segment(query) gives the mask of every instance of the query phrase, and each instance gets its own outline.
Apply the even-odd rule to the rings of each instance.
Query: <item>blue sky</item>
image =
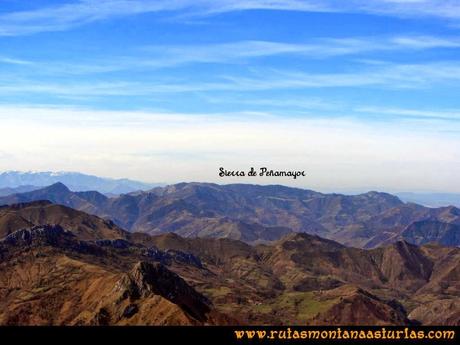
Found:
[[[126,0],[38,1],[1,0],[0,5],[0,116],[7,134],[0,139],[0,169],[45,170],[75,170],[111,176],[170,182],[193,180],[229,182],[283,183],[325,190],[377,189],[394,191],[411,190],[460,191],[457,183],[460,170],[460,3],[456,1],[413,0],[285,1]],[[279,169],[303,169],[310,175],[301,181],[281,179],[247,180],[222,180],[217,177],[217,168],[223,166],[238,170],[264,165]]]

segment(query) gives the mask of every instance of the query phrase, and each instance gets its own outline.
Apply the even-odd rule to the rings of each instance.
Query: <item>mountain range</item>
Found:
[[[460,246],[460,209],[453,207],[430,208],[416,204],[403,202],[397,197],[387,193],[371,192],[358,195],[325,194],[312,191],[276,185],[266,186],[237,184],[221,185],[206,183],[183,183],[110,197],[95,191],[73,192],[62,183],[57,183],[42,189],[0,197],[0,205],[46,200],[110,220],[120,227],[131,232],[140,232],[153,235],[172,232],[184,237],[208,237],[237,239],[251,244],[266,243],[275,241],[292,232],[302,232],[333,240],[345,245],[360,248],[374,248],[404,240],[410,243],[421,245],[433,242],[447,246]]]
[[[352,248],[317,235],[291,232],[270,243],[252,245],[235,239],[201,237],[187,238],[171,233],[152,235],[124,230],[111,221],[48,201],[37,201],[0,207],[0,325],[196,325],[264,324],[273,325],[291,324],[332,325],[460,325],[460,248],[443,246],[436,244],[415,245],[402,240],[373,249]]]
[[[22,192],[29,191],[60,182],[64,184],[74,191],[80,191],[95,190],[105,194],[121,194],[141,190],[146,190],[161,184],[154,184],[141,182],[128,179],[116,179],[106,178],[74,172],[33,172],[7,171],[0,174],[0,196],[10,194],[11,190],[14,192]]]

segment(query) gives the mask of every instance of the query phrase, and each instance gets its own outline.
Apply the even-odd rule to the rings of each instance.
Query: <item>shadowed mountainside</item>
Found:
[[[130,231],[158,234],[166,232],[173,232],[185,237],[209,237],[238,239],[252,244],[272,242],[291,232],[304,232],[335,240],[349,246],[365,248],[373,248],[403,240],[417,244],[435,242],[449,246],[460,246],[460,210],[454,207],[429,208],[415,204],[405,203],[390,194],[374,192],[351,196],[336,194],[323,194],[312,191],[280,186],[236,185],[220,185],[204,183],[184,183],[163,187],[158,187],[146,192],[138,192],[110,198],[96,192],[71,192],[64,184],[58,183],[43,189],[0,198],[0,204],[9,204],[42,200],[48,200],[111,220],[119,226]]]

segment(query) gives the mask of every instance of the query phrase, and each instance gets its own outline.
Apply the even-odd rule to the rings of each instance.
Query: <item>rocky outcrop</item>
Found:
[[[196,256],[192,254],[181,251],[171,249],[164,251],[162,251],[155,247],[151,247],[144,250],[143,255],[154,260],[159,262],[165,265],[170,265],[174,262],[181,264],[185,264],[197,267],[198,268],[203,268],[203,265],[200,259]]]
[[[337,303],[336,303],[326,311],[317,315],[310,323],[313,325],[329,325],[333,324],[338,325],[407,325],[412,323],[407,317],[405,309],[398,303],[394,301],[385,301],[362,289],[358,288],[352,288],[347,291],[344,289],[340,289],[340,296]]]
[[[159,263],[139,262],[135,266],[126,276],[121,279],[116,288],[120,293],[119,301],[127,299],[131,302],[154,295],[158,295],[177,305],[183,310],[195,319],[202,322],[206,321],[206,314],[210,312],[211,305],[210,301],[187,284],[181,277],[169,270],[163,265]]]
[[[45,225],[43,226],[35,226],[31,228],[18,230],[6,236],[2,241],[5,244],[15,246],[30,245],[34,242],[36,242],[53,245],[58,243],[58,241],[64,238],[71,238],[75,236],[72,233],[64,230],[61,226],[57,225]]]
[[[15,250],[17,251],[21,251],[25,248],[30,247],[40,247],[47,246],[62,250],[66,252],[74,252],[84,254],[89,254],[99,256],[103,255],[103,250],[91,243],[79,240],[72,232],[64,229],[59,225],[51,225],[47,224],[42,226],[36,226],[29,228],[17,230],[0,240],[0,247],[1,251],[10,250],[13,254]]]
[[[121,239],[104,239],[102,240],[96,240],[95,243],[100,246],[103,247],[109,247],[117,249],[126,249],[132,246],[133,246],[133,244],[125,240]]]

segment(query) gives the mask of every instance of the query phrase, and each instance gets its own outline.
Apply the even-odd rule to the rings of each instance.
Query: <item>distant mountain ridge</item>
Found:
[[[116,179],[106,178],[74,172],[30,172],[8,171],[0,173],[0,195],[7,195],[1,189],[6,188],[16,188],[26,186],[43,187],[51,185],[59,182],[64,184],[73,191],[82,191],[95,190],[101,193],[114,194],[118,194],[127,193],[140,190],[146,190],[162,184],[145,183],[128,179]]]
[[[222,185],[207,183],[186,183],[154,188],[148,191],[125,194],[115,197],[108,197],[96,191],[72,192],[61,182],[42,189],[0,198],[0,205],[46,200],[111,220],[120,227],[130,231],[157,234],[172,232],[185,237],[206,237],[229,238],[253,244],[272,242],[292,232],[302,232],[318,235],[352,247],[373,248],[403,240],[420,245],[433,242],[448,246],[460,246],[460,210],[454,207],[428,208],[417,204],[405,203],[395,196],[386,193],[370,192],[358,195],[325,194],[312,191],[275,185],[269,186],[236,184]]]
[[[35,190],[43,188],[38,186],[24,185],[20,185],[22,186],[14,187],[10,187],[0,188],[0,197],[6,196],[14,194],[21,193],[29,192]]]

